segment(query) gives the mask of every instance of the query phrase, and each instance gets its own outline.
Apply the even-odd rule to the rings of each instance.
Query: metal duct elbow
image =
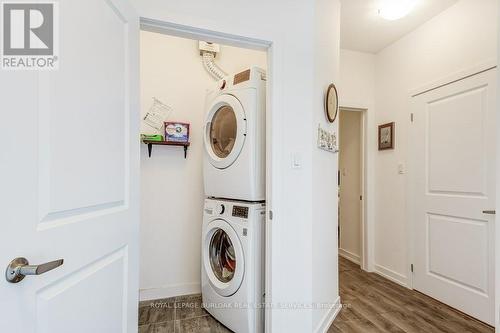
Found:
[[[215,55],[211,52],[204,51],[202,55],[203,59],[203,63],[205,68],[210,75],[216,80],[221,80],[228,75],[225,73],[215,62]]]

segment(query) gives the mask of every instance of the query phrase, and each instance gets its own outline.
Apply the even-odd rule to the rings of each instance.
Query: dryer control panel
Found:
[[[248,217],[249,208],[247,207],[240,206],[234,205],[232,211],[232,215],[233,217],[237,217],[247,219]]]

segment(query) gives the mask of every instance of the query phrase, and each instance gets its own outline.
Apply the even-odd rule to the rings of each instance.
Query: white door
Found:
[[[422,292],[491,325],[494,323],[494,215],[487,211],[495,210],[495,132],[496,110],[496,70],[490,70],[465,79],[455,82],[413,98],[414,121],[412,127],[414,179],[413,190],[414,265],[413,288]]]
[[[59,71],[0,71],[0,236],[0,263],[4,270],[14,258],[25,257],[33,266],[64,258],[64,265],[37,276],[27,276],[19,283],[8,283],[2,273],[0,284],[0,331],[22,333],[84,333],[137,332],[138,270],[138,175],[139,161],[138,58],[139,19],[130,5],[124,0],[59,0],[59,42]]]

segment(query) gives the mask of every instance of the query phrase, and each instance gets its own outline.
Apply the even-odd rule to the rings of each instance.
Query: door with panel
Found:
[[[137,332],[138,271],[139,177],[138,42],[139,18],[130,4],[122,0],[73,0],[55,2],[59,8],[54,17],[59,23],[59,69],[51,71],[1,71],[0,76],[0,184],[0,262],[5,269],[12,260],[19,258],[6,272],[6,277],[0,281],[0,332],[39,333]],[[40,265],[57,259],[65,259],[47,266]],[[18,276],[12,282],[6,281],[9,276]]]
[[[440,87],[412,98],[413,121],[411,125],[413,172],[411,208],[413,221],[413,245],[414,259],[413,288],[489,324],[494,325],[494,248],[495,210],[496,88],[496,69],[491,69]]]

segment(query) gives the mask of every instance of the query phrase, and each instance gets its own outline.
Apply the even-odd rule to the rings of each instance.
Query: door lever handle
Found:
[[[53,261],[39,265],[29,265],[28,259],[20,257],[22,258],[17,258],[10,262],[10,263],[7,267],[5,275],[8,282],[13,283],[17,283],[23,280],[25,276],[30,275],[39,275],[43,274],[60,266],[64,263],[63,259]]]
[[[494,210],[483,210],[482,213],[484,214],[495,215],[496,213],[496,211]]]

